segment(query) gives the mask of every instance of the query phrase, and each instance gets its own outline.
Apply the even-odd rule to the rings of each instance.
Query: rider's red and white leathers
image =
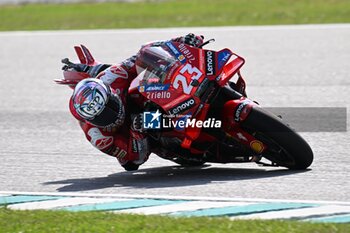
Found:
[[[143,134],[137,131],[134,131],[130,125],[130,113],[128,113],[128,108],[126,100],[128,89],[132,81],[136,78],[137,74],[135,64],[136,56],[132,56],[119,64],[111,66],[99,73],[96,77],[102,80],[106,84],[110,85],[112,91],[119,95],[126,109],[126,118],[124,124],[117,129],[103,128],[97,127],[91,124],[80,117],[73,106],[73,102],[71,98],[70,103],[70,110],[72,114],[79,122],[81,127],[84,132],[87,139],[92,145],[101,151],[111,156],[116,157],[121,165],[127,170],[135,170],[141,164],[147,160],[150,153],[150,150],[147,137]],[[171,40],[185,43],[184,37],[180,37]],[[144,46],[153,46],[164,42],[152,42]],[[136,168],[127,168],[131,165]],[[203,37],[196,36],[199,40]]]
[[[121,165],[125,165],[129,161],[130,161],[137,165],[144,163],[147,159],[150,153],[148,147],[147,138],[139,132],[134,131],[129,127],[128,118],[122,126],[117,129],[103,128],[97,127],[91,124],[80,117],[73,106],[73,102],[71,98],[70,103],[70,110],[73,116],[78,119],[81,127],[84,132],[87,139],[92,145],[101,151],[109,155],[116,157]],[[129,86],[132,81],[137,75],[135,65],[134,66],[135,57],[132,57],[119,64],[111,66],[97,75],[97,77],[105,83],[110,85],[112,91],[118,94],[127,110],[126,98]]]

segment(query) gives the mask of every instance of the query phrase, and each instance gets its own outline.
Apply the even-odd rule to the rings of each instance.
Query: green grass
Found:
[[[350,23],[350,0],[344,0],[186,0],[171,0],[159,2],[151,1],[128,3],[95,3],[73,4],[29,4],[14,6],[0,6],[0,30],[39,30],[74,29],[127,28],[132,28],[206,26],[247,25],[301,24],[344,23]]]
[[[189,232],[202,233],[229,232],[250,233],[294,233],[298,232],[307,233],[336,233],[349,232],[350,224],[320,224],[291,221],[232,221],[227,218],[178,218],[158,216],[127,215],[123,215],[101,212],[82,212],[78,213],[74,212],[56,211],[16,211],[0,208],[0,232],[31,232],[36,233],[45,232],[104,232],[153,233],[176,232],[191,233]]]

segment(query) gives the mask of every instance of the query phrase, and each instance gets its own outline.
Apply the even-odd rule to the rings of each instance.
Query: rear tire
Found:
[[[246,119],[241,124],[242,128],[251,134],[257,139],[264,143],[268,147],[267,150],[262,153],[262,156],[273,162],[274,164],[296,170],[303,170],[309,167],[313,161],[313,154],[312,150],[306,141],[279,118],[273,114],[259,107],[254,106]]]

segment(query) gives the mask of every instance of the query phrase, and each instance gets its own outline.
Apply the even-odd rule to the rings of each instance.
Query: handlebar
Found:
[[[60,61],[64,64],[65,64],[62,68],[62,70],[67,70],[71,68],[79,72],[87,72],[90,67],[88,65],[82,64],[76,64],[71,62],[68,58],[65,58]]]
[[[198,48],[202,48],[206,45],[212,42],[215,42],[215,39],[213,38],[209,40],[200,45]]]

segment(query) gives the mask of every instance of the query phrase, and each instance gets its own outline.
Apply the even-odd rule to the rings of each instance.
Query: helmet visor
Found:
[[[104,108],[101,112],[92,119],[87,121],[96,126],[103,127],[111,126],[113,127],[120,126],[124,121],[125,117],[125,113],[123,105],[119,97],[120,96],[114,95],[116,94],[111,94],[109,99]]]

